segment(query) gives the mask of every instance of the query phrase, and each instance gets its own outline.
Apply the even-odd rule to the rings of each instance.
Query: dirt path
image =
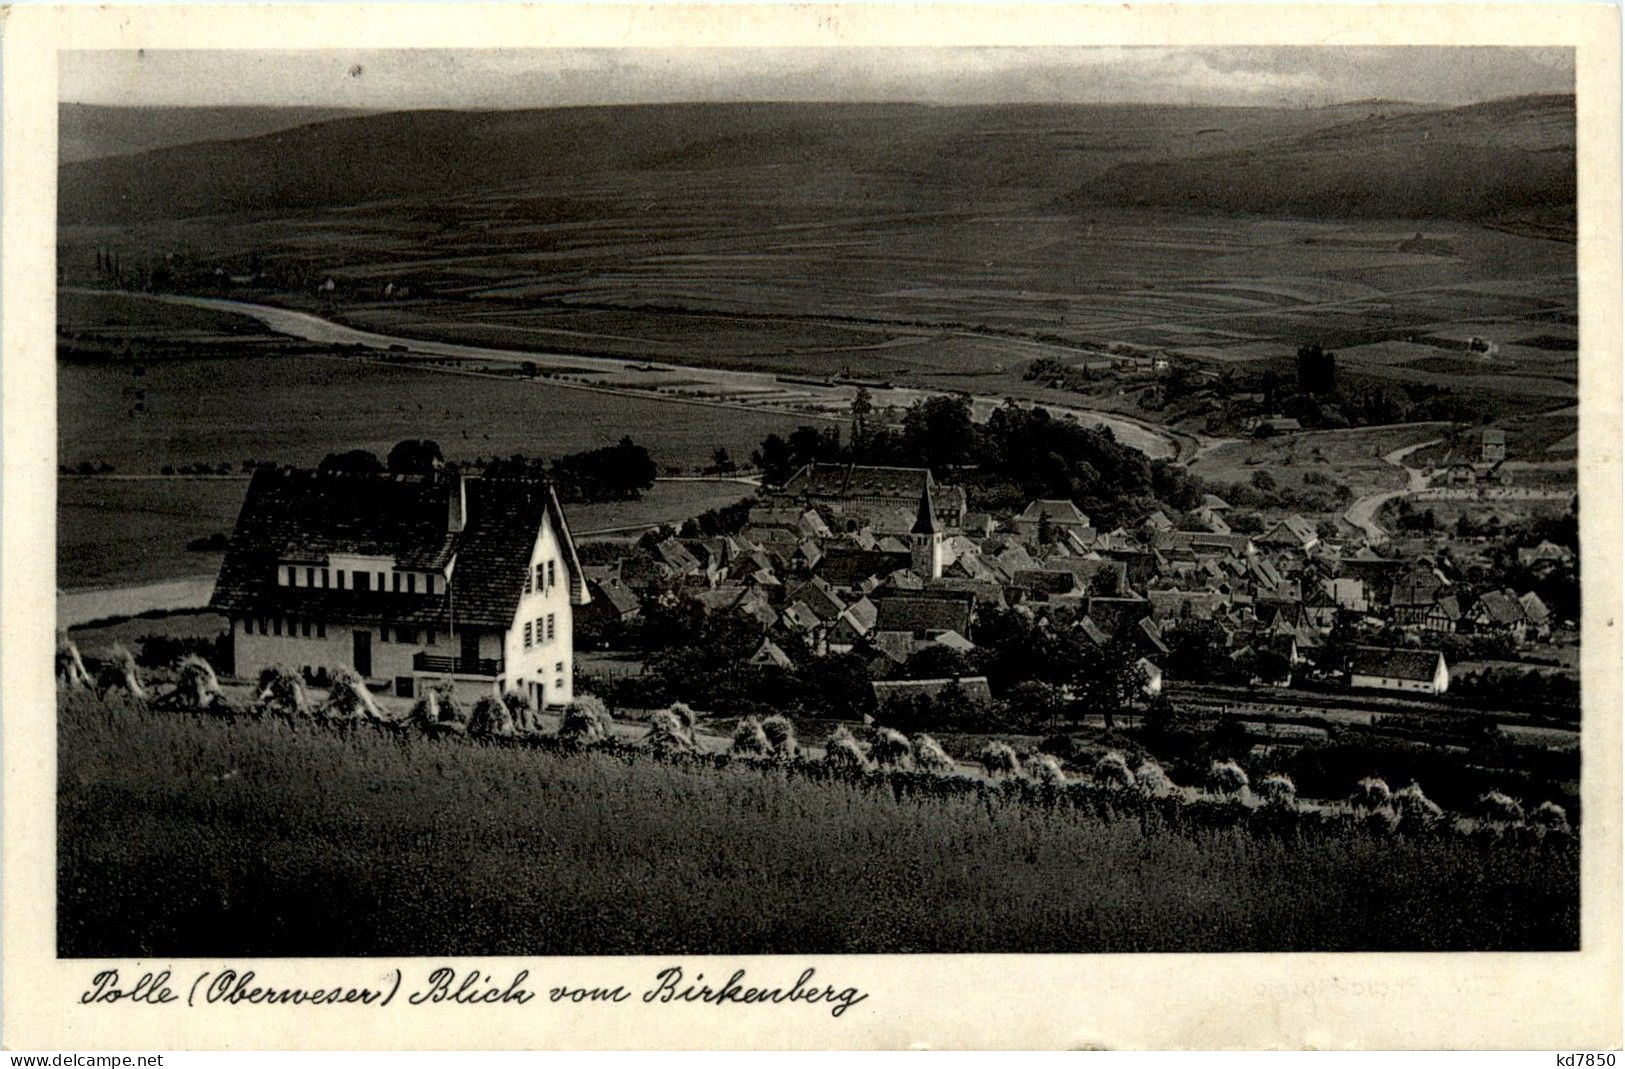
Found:
[[[1350,505],[1344,515],[1345,520],[1365,533],[1369,544],[1374,544],[1385,539],[1388,533],[1375,521],[1376,515],[1385,504],[1398,498],[1409,496],[1427,488],[1426,478],[1420,469],[1408,467],[1403,462],[1410,454],[1441,442],[1443,438],[1436,438],[1403,447],[1384,454],[1382,459],[1387,463],[1405,471],[1407,475],[1407,486],[1403,489],[1384,491],[1363,496]]]

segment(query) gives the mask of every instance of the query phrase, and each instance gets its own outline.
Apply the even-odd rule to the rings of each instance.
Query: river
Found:
[[[255,319],[274,332],[321,344],[357,345],[384,351],[396,346],[415,354],[502,363],[545,362],[548,366],[619,376],[627,371],[628,359],[495,348],[382,334],[352,327],[305,312],[237,300],[166,294],[123,294],[205,309],[239,314]],[[1192,451],[1195,443],[1135,419],[1073,405],[1047,402],[1034,404],[1059,417],[1075,418],[1084,424],[1109,427],[1118,441],[1155,459],[1179,457]],[[737,407],[725,397],[749,398],[752,394],[782,392],[787,388],[773,373],[710,368],[640,360],[634,364],[649,371],[680,376],[686,385],[701,382],[721,392],[724,406]],[[905,407],[925,397],[944,395],[947,391],[901,387],[871,390],[875,405]],[[1006,400],[1002,396],[971,395],[974,416],[981,421]],[[810,398],[828,396],[845,387],[796,386]],[[619,392],[645,398],[678,401],[645,389],[623,388]],[[89,289],[73,289],[86,295],[107,292]],[[615,389],[612,383],[598,388]]]

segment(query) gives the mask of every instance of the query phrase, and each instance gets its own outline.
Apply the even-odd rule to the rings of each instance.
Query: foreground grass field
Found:
[[[214,720],[73,695],[60,704],[58,953],[65,956],[446,954],[1563,949],[1578,943],[1578,848],[1573,838],[1373,834],[1352,826],[1194,826],[1142,809],[1139,816],[1020,801],[1008,793],[907,794],[884,776],[846,780],[736,763],[723,769],[668,763],[643,755],[476,743],[270,719]]]

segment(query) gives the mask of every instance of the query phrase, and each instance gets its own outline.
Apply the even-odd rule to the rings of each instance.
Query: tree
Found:
[[[1171,673],[1182,679],[1205,682],[1220,681],[1231,674],[1231,664],[1227,651],[1228,644],[1222,626],[1211,620],[1187,619],[1180,621],[1165,632],[1165,639],[1170,651],[1167,660]]]
[[[717,473],[729,473],[737,470],[737,466],[724,446],[719,446],[714,450],[710,471]]]
[[[409,439],[398,442],[390,451],[386,463],[389,474],[417,475],[431,475],[443,468],[445,463],[441,448],[435,441],[423,439]]]
[[[1103,649],[1097,647],[1096,656],[1077,665],[1069,681],[1077,707],[1081,712],[1101,715],[1107,730],[1114,730],[1116,714],[1134,703],[1142,695],[1146,675],[1140,665],[1138,652],[1127,642],[1115,640]]]
[[[1298,347],[1296,358],[1297,383],[1299,392],[1312,396],[1333,397],[1337,396],[1335,354],[1327,351],[1317,344]]]
[[[338,473],[375,475],[385,473],[385,466],[371,451],[357,449],[339,453],[329,453],[318,466],[318,471],[329,474]]]
[[[760,448],[752,453],[752,462],[762,473],[763,482],[770,486],[782,486],[796,470],[788,443],[776,433],[770,433],[763,441]]]
[[[852,425],[852,438],[855,443],[861,443],[867,439],[868,421],[874,410],[872,397],[867,387],[859,386],[851,405]]]

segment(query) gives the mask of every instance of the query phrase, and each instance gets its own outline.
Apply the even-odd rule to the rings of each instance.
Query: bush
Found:
[[[1078,754],[1078,744],[1072,737],[1064,734],[1055,734],[1047,737],[1041,741],[1038,747],[1038,752],[1054,756],[1063,761],[1073,760]]]
[[[182,637],[160,634],[146,634],[135,640],[140,652],[136,659],[139,665],[146,668],[165,668],[175,665],[187,656],[200,656],[212,665],[229,663],[230,635],[226,634],[211,638],[194,636]]]

